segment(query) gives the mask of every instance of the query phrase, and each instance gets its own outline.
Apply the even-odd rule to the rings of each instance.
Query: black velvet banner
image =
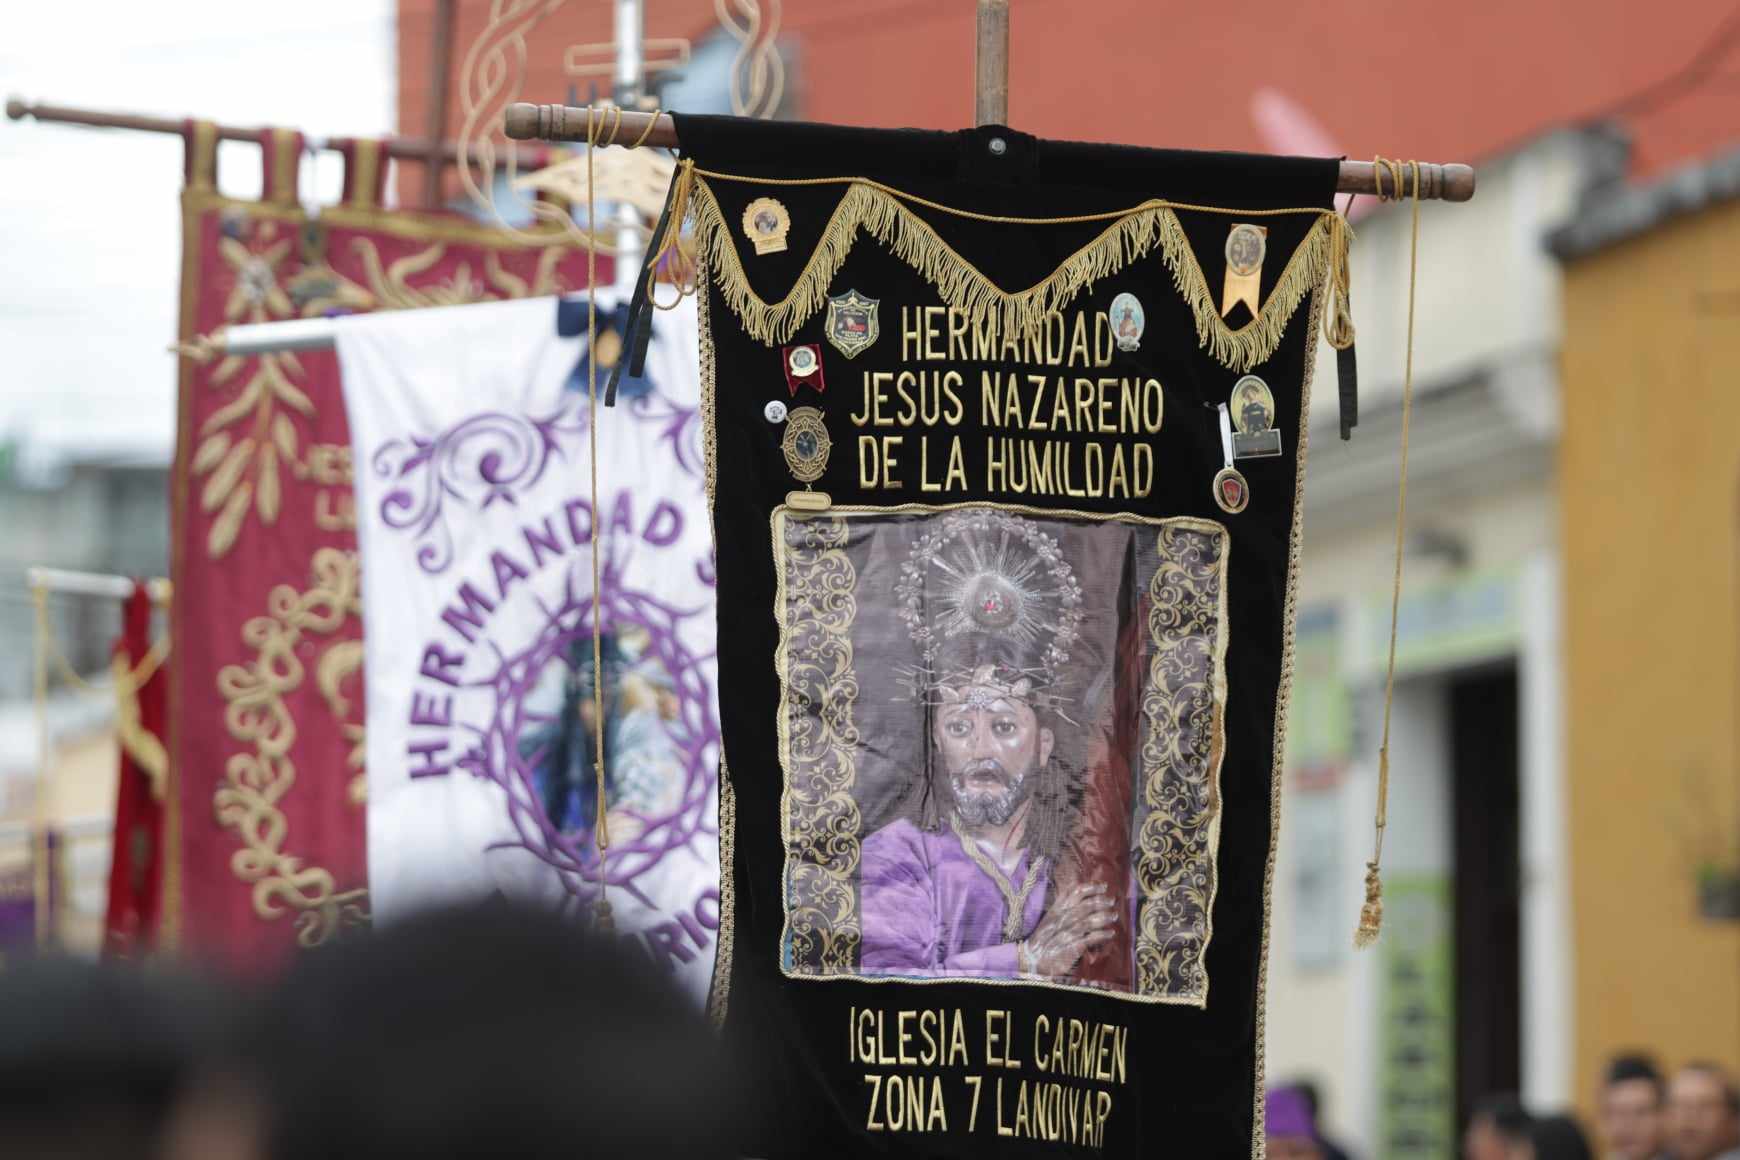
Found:
[[[697,173],[687,206],[699,246],[720,618],[723,916],[713,1004],[752,1094],[740,1149],[747,1156],[1035,1156],[1252,1157],[1261,1138],[1263,981],[1278,761],[1285,722],[1309,373],[1331,243],[1335,162],[1045,142],[996,127],[957,133],[887,132],[679,116],[678,132]],[[1228,259],[1258,278],[1256,300],[1219,314]],[[1222,404],[1243,485],[1214,493],[1223,466]]]

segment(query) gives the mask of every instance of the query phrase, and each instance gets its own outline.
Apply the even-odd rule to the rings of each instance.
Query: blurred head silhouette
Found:
[[[1517,1098],[1508,1094],[1488,1098],[1475,1108],[1464,1135],[1463,1160],[1525,1160],[1531,1122],[1531,1118]]]
[[[0,975],[0,1151],[7,1155],[88,1158],[154,1157],[158,1135],[199,1061],[209,1054],[231,1010],[219,990],[162,971],[125,964],[97,964],[71,959],[11,961]]]
[[[431,911],[310,955],[296,967],[263,1012],[258,1031],[228,1076],[216,1076],[182,1138],[177,1160],[220,1154],[278,1160],[389,1156],[444,1157],[726,1157],[731,1139],[714,1038],[697,1013],[605,942],[585,935],[574,922],[500,902],[477,907]],[[255,1122],[219,1125],[230,1139],[221,1152],[206,1127],[248,1101],[237,1097],[242,1086],[251,1091]]]
[[[1528,1127],[1528,1148],[1520,1153],[1522,1160],[1594,1160],[1594,1155],[1580,1126],[1572,1117],[1565,1115],[1551,1115],[1535,1118]]]
[[[1265,1099],[1265,1131],[1268,1156],[1275,1160],[1321,1160],[1322,1155],[1310,1097],[1295,1086],[1268,1088]]]
[[[1664,1084],[1660,1073],[1649,1058],[1639,1053],[1616,1056],[1609,1064],[1598,1096],[1597,1121],[1604,1148],[1612,1160],[1654,1160],[1662,1151],[1664,1128],[1663,1124]]]
[[[1675,1160],[1712,1160],[1740,1150],[1740,1089],[1718,1064],[1707,1062],[1685,1064],[1674,1077],[1669,1087],[1668,1106],[1668,1143]]]

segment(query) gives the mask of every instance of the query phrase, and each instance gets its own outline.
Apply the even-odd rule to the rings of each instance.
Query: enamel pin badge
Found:
[[[753,244],[757,255],[785,251],[787,247],[787,236],[790,226],[790,217],[786,208],[777,200],[767,196],[751,201],[744,211],[742,222],[743,230]]]
[[[820,410],[812,407],[797,407],[787,411],[787,426],[782,442],[782,451],[793,476],[801,482],[808,484],[820,479],[826,469],[831,450],[831,442]]]
[[[782,354],[786,380],[790,395],[795,397],[800,387],[807,385],[815,389],[819,394],[825,390],[825,379],[822,365],[820,345],[811,343],[787,346],[783,348]]]
[[[787,505],[802,511],[825,511],[832,504],[828,494],[811,490],[810,486],[825,473],[831,450],[831,442],[820,410],[812,407],[795,407],[786,413],[787,424],[781,443],[782,453],[794,478],[805,485],[804,490],[787,493]]]
[[[1119,351],[1132,352],[1138,350],[1145,327],[1145,314],[1140,302],[1132,293],[1124,292],[1113,298],[1109,311],[1109,322]]]
[[[879,336],[878,300],[865,297],[852,288],[844,294],[829,297],[824,329],[827,340],[847,358],[855,357],[873,344]]]
[[[1213,497],[1220,508],[1230,514],[1237,514],[1243,511],[1248,504],[1249,488],[1244,476],[1233,466],[1234,454],[1233,428],[1227,404],[1218,404],[1218,422],[1223,454],[1223,466],[1214,477],[1212,485]]]
[[[1221,313],[1224,318],[1239,302],[1244,302],[1253,316],[1259,312],[1261,271],[1266,255],[1267,228],[1250,223],[1236,223],[1230,228],[1224,251],[1225,265]]]
[[[1231,395],[1231,417],[1234,425],[1233,454],[1235,459],[1279,457],[1283,452],[1280,432],[1274,427],[1275,405],[1272,393],[1263,379],[1255,375],[1245,375],[1236,382]]]

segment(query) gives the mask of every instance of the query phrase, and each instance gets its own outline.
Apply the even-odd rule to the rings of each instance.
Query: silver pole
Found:
[[[26,570],[27,587],[67,594],[122,600],[131,596],[135,588],[135,581],[123,576],[39,567],[32,567]],[[146,582],[154,601],[162,603],[168,600],[170,586],[167,580],[157,579]]]
[[[644,16],[642,0],[616,0],[614,11],[614,39],[616,48],[615,101],[620,108],[638,110],[645,91],[644,34]],[[633,241],[641,237],[651,225],[641,221],[633,206],[621,205],[616,209],[619,243],[615,269],[614,288],[624,302],[633,295],[643,256],[637,249],[630,251]]]
[[[626,109],[637,109],[644,90],[644,22],[642,0],[616,0],[614,11],[614,23],[616,52],[615,89],[614,98],[617,105]]]
[[[284,351],[332,349],[335,341],[335,320],[327,318],[310,318],[228,327],[221,336],[223,354],[247,356]]]

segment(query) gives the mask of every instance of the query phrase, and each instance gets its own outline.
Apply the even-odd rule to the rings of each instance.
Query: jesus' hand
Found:
[[[1112,938],[1116,919],[1116,908],[1104,884],[1090,883],[1076,887],[1052,903],[1031,936],[1019,946],[1019,966],[1024,973],[1058,977],[1068,973],[1087,949]]]

